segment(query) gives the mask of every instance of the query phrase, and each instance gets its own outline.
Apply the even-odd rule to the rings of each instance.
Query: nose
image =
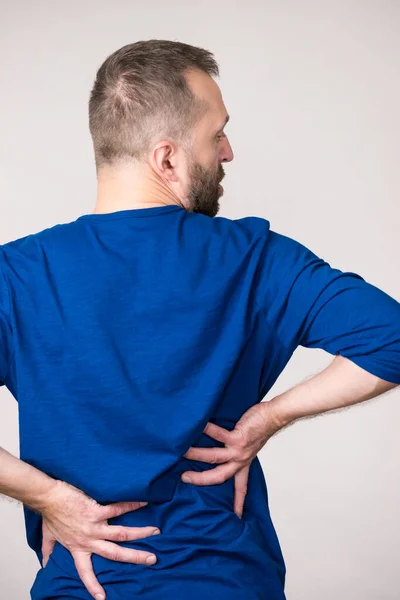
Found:
[[[234,156],[232,148],[229,141],[227,137],[224,140],[225,142],[222,149],[220,161],[223,162],[230,162],[233,160]]]

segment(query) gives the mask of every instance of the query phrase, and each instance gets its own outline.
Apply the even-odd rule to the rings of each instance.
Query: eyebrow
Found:
[[[228,114],[225,119],[224,123],[220,129],[219,128],[218,133],[221,132],[226,125],[229,121],[230,119],[230,115]]]

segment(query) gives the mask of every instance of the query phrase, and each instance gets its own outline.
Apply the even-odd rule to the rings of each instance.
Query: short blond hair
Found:
[[[116,161],[142,161],[150,151],[152,145],[159,139],[170,139],[184,146],[188,141],[192,130],[207,108],[192,92],[185,77],[186,71],[197,70],[203,71],[213,77],[219,76],[219,67],[211,52],[201,48],[175,41],[161,40],[147,40],[125,45],[106,58],[97,72],[89,102],[89,126],[93,142],[97,169],[106,164],[112,164]]]

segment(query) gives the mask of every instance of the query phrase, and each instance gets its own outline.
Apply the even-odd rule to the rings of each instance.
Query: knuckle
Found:
[[[89,538],[91,534],[92,530],[92,528],[85,523],[79,528],[79,530],[75,537],[78,542],[79,539],[79,543],[83,542]]]
[[[242,449],[246,448],[247,444],[247,439],[246,439],[243,434],[242,436],[239,436],[237,440],[237,445]]]
[[[138,551],[139,550],[130,549],[120,557],[120,561],[131,563],[138,564],[143,561],[141,561],[142,552]]]
[[[138,564],[145,564],[147,559],[150,555],[149,553],[142,553],[138,552],[137,554],[136,561]]]
[[[223,475],[219,475],[214,477],[214,483],[219,484],[224,483],[228,478],[228,477]]]
[[[128,541],[128,534],[123,528],[116,530],[116,533],[115,537],[116,541],[120,542],[124,542]]]
[[[246,436],[245,433],[242,428],[238,423],[235,428],[235,429],[230,432],[232,439],[234,439],[236,445],[237,444],[238,444],[244,440],[246,440]]]
[[[242,456],[241,458],[243,462],[247,462],[253,459],[253,454],[251,450],[247,448],[248,449],[243,449]]]
[[[108,554],[108,558],[113,561],[118,561],[122,560],[121,557],[120,553],[118,549],[113,549],[115,550],[110,550]]]
[[[75,565],[79,575],[82,581],[84,582],[88,580],[92,574],[92,571],[85,565],[81,564],[81,563],[78,558],[75,561]]]
[[[86,549],[87,545],[88,538],[85,536],[81,534],[80,534],[76,536],[73,543],[73,546],[80,549]]]
[[[243,458],[243,450],[239,447],[240,448],[236,447],[232,453],[232,455],[231,459],[237,462],[240,462]]]
[[[247,445],[243,445],[238,447],[237,447],[235,451],[234,452],[234,460],[240,463],[243,463],[249,460],[252,456],[252,450]]]

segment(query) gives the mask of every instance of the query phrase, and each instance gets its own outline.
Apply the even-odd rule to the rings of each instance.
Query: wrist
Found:
[[[56,490],[61,482],[46,475],[46,479],[41,483],[40,490],[36,493],[34,498],[30,499],[30,501],[26,504],[34,511],[41,514],[45,512],[45,511],[51,503],[51,500]]]
[[[267,405],[266,411],[268,412],[268,417],[272,420],[275,425],[277,431],[285,427],[297,419],[295,414],[289,410],[290,404],[288,396],[289,391],[274,397],[270,400],[262,404]]]

